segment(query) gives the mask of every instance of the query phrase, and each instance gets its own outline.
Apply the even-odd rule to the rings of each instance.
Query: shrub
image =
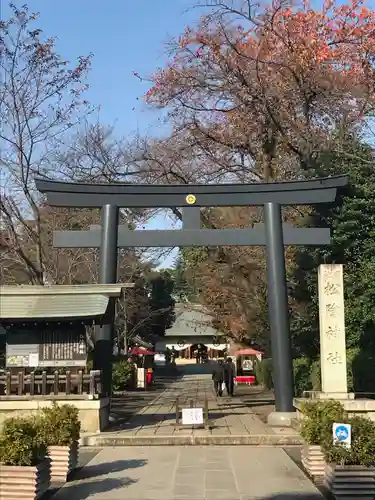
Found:
[[[311,365],[309,359],[306,357],[300,357],[302,358],[297,358],[293,360],[294,382],[294,391],[296,396],[298,397],[302,396],[303,392],[306,391],[311,390],[311,379],[310,381]]]
[[[353,368],[353,361],[359,353],[359,349],[349,349],[346,351],[347,365],[347,376],[348,392],[354,392],[355,382]]]
[[[353,391],[355,392],[374,393],[375,391],[375,357],[371,353],[367,353],[363,351],[357,351],[352,358]]]
[[[351,438],[351,448],[347,448],[342,444],[338,443],[334,443],[332,437],[327,434],[322,442],[322,447],[326,462],[341,465],[346,465],[375,466],[375,423],[369,419],[360,416],[356,416],[339,421],[351,424],[352,435]]]
[[[112,387],[113,391],[121,391],[126,389],[131,381],[133,377],[134,368],[132,364],[128,360],[119,360],[114,362],[112,368]]]
[[[260,385],[263,385],[263,378],[261,365],[261,361],[257,359],[255,359],[254,364],[254,371],[256,379],[256,383]]]
[[[78,416],[78,409],[71,405],[62,405],[60,406],[55,403],[53,403],[52,407],[43,408],[40,413],[40,418],[38,421],[40,439],[48,446],[67,446],[79,440],[80,434],[80,429],[81,425]]]
[[[33,466],[38,464],[46,457],[47,451],[46,445],[40,438],[35,418],[26,418],[19,417],[7,419],[4,423],[2,431],[0,435],[0,464],[7,466]]]
[[[311,390],[314,391],[321,391],[321,374],[320,359],[313,361],[312,365],[311,363],[310,380]]]
[[[305,417],[302,420],[300,429],[301,435],[306,442],[311,445],[320,445],[325,442],[330,438],[332,441],[332,425],[336,422],[344,422],[347,418],[347,414],[340,402],[332,400],[326,401],[307,401],[302,404],[301,411]]]
[[[358,349],[347,349],[347,370],[348,392],[375,392],[375,372],[373,368],[375,364],[375,360],[372,356]],[[321,367],[320,360],[318,359],[312,363],[310,376],[311,386],[313,391],[321,391]]]
[[[273,374],[272,359],[270,358],[266,358],[261,361],[261,362],[262,383],[265,388],[269,390],[273,389],[274,386],[273,381]]]

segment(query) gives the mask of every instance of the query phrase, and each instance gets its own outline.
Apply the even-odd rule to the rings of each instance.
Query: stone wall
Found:
[[[55,400],[59,405],[68,404],[78,407],[79,413],[79,418],[81,422],[81,432],[86,433],[94,433],[102,431],[109,425],[109,397],[96,400],[63,399]],[[52,405],[52,400],[43,399],[35,399],[0,400],[0,430],[5,419],[10,417],[29,416],[33,414],[37,414],[38,410],[44,407],[48,407]]]

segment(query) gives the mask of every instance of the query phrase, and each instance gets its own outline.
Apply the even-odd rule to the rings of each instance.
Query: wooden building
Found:
[[[109,415],[109,396],[103,394],[100,373],[84,369],[87,362],[87,326],[101,325],[106,323],[110,302],[121,297],[125,288],[134,286],[130,284],[97,285],[61,285],[43,286],[25,285],[0,287],[0,324],[5,352],[3,356],[3,367],[0,373],[0,423],[12,411],[23,412],[33,412],[41,403],[50,405],[52,401],[74,404],[79,407],[82,429],[88,431],[102,430],[106,425]]]
[[[212,326],[212,318],[202,305],[187,303],[179,303],[175,305],[176,319],[172,327],[166,330],[165,336],[157,341],[155,349],[158,352],[164,352],[166,348],[177,350],[180,358],[193,359],[200,344],[207,352],[209,359],[222,357],[229,347],[224,335]]]

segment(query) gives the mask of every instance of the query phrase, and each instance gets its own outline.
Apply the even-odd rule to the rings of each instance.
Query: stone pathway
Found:
[[[274,429],[269,427],[251,410],[251,406],[244,402],[240,396],[232,398],[223,397],[218,399],[213,392],[211,376],[209,373],[191,374],[187,373],[177,380],[172,381],[166,388],[132,415],[115,430],[97,435],[83,435],[82,444],[92,446],[113,446],[165,444],[185,445],[190,444],[255,444],[286,445],[301,444],[301,440],[297,432],[290,428]],[[187,408],[192,406],[204,408],[207,400],[209,411],[209,429],[193,429],[176,422],[176,401],[178,397],[180,408]]]
[[[99,452],[77,475],[75,480],[67,484],[53,496],[53,500],[183,500],[220,500],[280,499],[291,500],[299,498],[304,500],[323,499],[322,495],[281,448],[265,447],[181,447],[132,447],[106,448]]]

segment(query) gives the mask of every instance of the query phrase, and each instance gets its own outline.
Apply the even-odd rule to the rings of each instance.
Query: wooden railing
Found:
[[[74,374],[69,371],[63,374],[56,371],[52,374],[47,374],[47,372],[37,373],[33,372],[26,374],[22,371],[16,373],[8,371],[4,374],[0,375],[0,397],[23,396],[35,397],[42,396],[87,396],[96,397],[102,395],[102,388],[100,371],[95,370],[87,374],[80,370]]]

